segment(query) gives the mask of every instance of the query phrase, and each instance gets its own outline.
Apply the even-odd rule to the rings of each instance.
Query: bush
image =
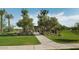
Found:
[[[11,33],[7,32],[9,33],[0,33],[0,36],[16,36],[16,33]]]
[[[33,33],[31,32],[19,32],[21,33],[16,33],[17,35],[22,36],[29,35],[33,35]]]

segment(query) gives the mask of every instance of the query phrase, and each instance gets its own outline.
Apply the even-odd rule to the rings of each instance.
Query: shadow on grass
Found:
[[[53,41],[55,41],[57,43],[75,43],[79,42],[79,40],[74,40],[62,39],[53,39]]]
[[[33,34],[18,34],[14,33],[10,34],[4,33],[6,34],[0,34],[0,36],[36,36]]]

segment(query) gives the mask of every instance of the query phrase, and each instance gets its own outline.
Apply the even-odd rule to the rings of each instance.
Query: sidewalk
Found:
[[[41,45],[35,45],[35,49],[39,50],[42,49],[59,49],[72,48],[76,48],[76,45],[78,44],[63,44],[57,43],[53,41],[52,41],[46,37],[42,35],[41,35],[38,33],[34,33],[39,41],[41,42]],[[79,43],[78,45],[77,48],[79,45]]]

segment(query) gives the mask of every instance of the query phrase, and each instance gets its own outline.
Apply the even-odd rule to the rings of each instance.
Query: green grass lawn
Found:
[[[74,43],[79,42],[79,35],[77,35],[69,31],[65,30],[61,32],[61,36],[49,35],[45,35],[45,36],[54,41],[60,43]]]
[[[34,36],[0,36],[0,46],[9,46],[22,45],[35,45],[40,44],[40,43],[36,37]]]

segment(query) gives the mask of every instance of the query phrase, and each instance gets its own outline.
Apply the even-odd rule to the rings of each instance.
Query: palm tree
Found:
[[[28,14],[28,10],[26,9],[22,9],[21,14],[22,12],[22,17],[24,18],[28,18],[29,17]]]
[[[3,17],[5,13],[5,9],[0,9],[0,13],[1,23],[1,32],[3,32]]]
[[[8,14],[4,16],[6,17],[5,18],[9,19],[8,20],[8,30],[10,33],[10,30],[11,26],[10,21],[13,17],[13,15],[12,14]]]
[[[48,10],[42,10],[41,9],[40,14],[44,16],[48,14]]]

